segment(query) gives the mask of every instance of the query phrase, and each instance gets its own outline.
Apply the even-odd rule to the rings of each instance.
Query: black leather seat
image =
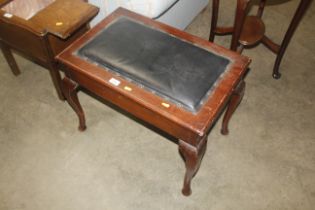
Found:
[[[163,32],[126,18],[122,17],[106,28],[78,51],[77,55],[118,74],[129,80],[141,85],[150,91],[192,112],[196,113],[203,102],[211,92],[211,89],[222,73],[227,70],[228,64],[231,62],[225,58],[181,40]]]

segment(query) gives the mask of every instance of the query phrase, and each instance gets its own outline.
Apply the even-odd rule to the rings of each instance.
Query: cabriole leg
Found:
[[[246,83],[242,80],[233,92],[230,100],[226,111],[224,116],[222,125],[221,132],[223,135],[227,135],[229,131],[228,130],[228,124],[232,115],[241,101],[244,95]]]
[[[185,174],[183,187],[182,191],[183,195],[188,196],[192,193],[191,188],[191,181],[197,172],[200,166],[201,162],[201,161],[206,150],[207,142],[207,136],[204,136],[199,143],[200,144],[196,147],[190,144],[185,142],[186,141],[179,140],[179,151],[183,158],[185,163],[186,168],[186,172]]]

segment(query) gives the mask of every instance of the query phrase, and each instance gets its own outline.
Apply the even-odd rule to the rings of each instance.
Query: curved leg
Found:
[[[228,130],[228,124],[232,115],[241,101],[244,95],[246,83],[242,80],[237,87],[233,92],[229,103],[225,114],[223,120],[222,125],[221,132],[223,135],[227,135],[229,131]]]
[[[181,140],[179,140],[179,151],[180,153],[183,157],[185,164],[186,168],[186,172],[185,174],[183,187],[182,191],[183,195],[188,196],[191,194],[191,181],[194,176],[197,172],[200,166],[201,162],[201,161],[206,150],[207,142],[207,136],[204,136],[200,141],[198,146],[196,147]]]
[[[219,4],[219,0],[213,0],[212,9],[212,14],[211,25],[210,32],[209,41],[212,42],[214,41],[215,33],[215,31],[217,27],[218,16]]]
[[[298,25],[307,9],[310,4],[311,0],[301,0],[301,1],[298,7],[292,20],[283,40],[278,53],[275,63],[273,71],[273,78],[278,79],[282,76],[281,75],[279,72],[279,67],[286,49]]]
[[[12,54],[11,50],[6,44],[2,43],[0,43],[1,47],[1,49],[6,60],[11,69],[12,73],[17,76],[18,75],[20,74],[20,71],[16,62]]]
[[[70,78],[65,77],[62,81],[62,90],[65,97],[70,106],[71,106],[76,113],[79,119],[79,129],[80,131],[84,131],[86,129],[85,118],[84,113],[77,96],[77,87],[79,86],[69,79]]]

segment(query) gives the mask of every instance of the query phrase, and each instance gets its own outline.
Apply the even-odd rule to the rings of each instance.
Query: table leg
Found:
[[[81,131],[83,131],[86,129],[85,118],[83,110],[78,99],[77,92],[78,85],[71,80],[67,77],[65,77],[62,81],[62,90],[65,97],[70,106],[71,106],[77,115],[79,119],[79,128],[77,128]]]
[[[311,0],[301,0],[301,1],[298,7],[287,31],[280,47],[275,63],[273,71],[273,76],[275,79],[279,79],[281,76],[281,74],[279,72],[279,67],[284,54],[287,47],[298,25],[307,9],[311,2]]]
[[[257,17],[262,18],[262,17],[266,3],[266,0],[260,0],[259,6],[257,14]]]
[[[226,111],[223,120],[222,125],[221,132],[223,135],[227,135],[229,131],[228,130],[228,124],[232,115],[241,101],[244,95],[246,83],[242,80],[233,92],[230,100]]]
[[[61,76],[59,71],[55,63],[51,63],[48,65],[48,69],[54,86],[57,93],[59,99],[63,101],[65,100],[61,86]]]
[[[209,41],[212,42],[214,41],[215,33],[215,31],[217,27],[218,16],[219,4],[219,0],[213,0],[212,7],[212,12],[211,27],[210,32]]]
[[[13,57],[10,47],[9,47],[5,44],[1,42],[0,45],[1,45],[1,49],[6,60],[11,69],[12,73],[17,76],[18,75],[20,74],[20,71],[14,57]]]
[[[191,194],[191,181],[197,172],[200,166],[202,158],[205,153],[207,144],[207,135],[205,135],[200,141],[198,145],[194,146],[185,142],[186,141],[179,140],[179,151],[183,158],[185,163],[186,168],[186,172],[185,174],[183,187],[182,191],[183,195],[188,196]]]
[[[232,37],[231,45],[230,49],[234,51],[237,51],[238,43],[239,45],[239,40],[242,30],[243,26],[246,16],[247,9],[249,4],[249,0],[237,0],[237,5],[235,17],[234,24],[234,29]]]

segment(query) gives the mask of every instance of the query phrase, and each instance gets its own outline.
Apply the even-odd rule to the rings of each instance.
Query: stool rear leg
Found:
[[[232,115],[241,101],[244,95],[246,83],[242,80],[233,92],[229,103],[223,119],[222,125],[221,132],[223,135],[227,135],[229,131],[228,128],[228,124]]]

